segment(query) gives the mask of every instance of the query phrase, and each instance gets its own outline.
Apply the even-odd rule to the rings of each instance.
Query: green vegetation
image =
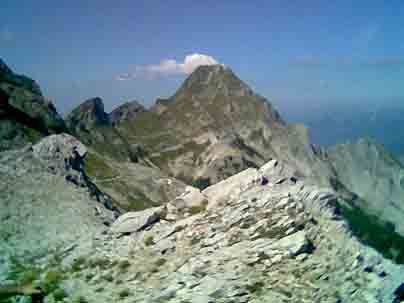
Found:
[[[167,260],[163,258],[159,258],[155,263],[156,266],[159,267],[163,266],[167,261]]]
[[[112,274],[110,273],[105,274],[103,277],[102,275],[102,279],[109,282],[113,282],[114,280],[114,278]]]
[[[161,129],[164,129],[162,122],[159,116],[152,112],[143,112],[138,115],[135,120],[125,124],[125,126],[128,132],[136,136],[148,136],[157,132],[161,131]]]
[[[201,242],[202,238],[201,240],[201,237],[195,236],[191,239],[190,244],[193,245],[191,246],[196,245]]]
[[[264,287],[264,283],[260,281],[258,281],[254,283],[246,286],[248,292],[256,294],[262,291],[263,287]]]
[[[128,260],[124,260],[120,262],[119,261],[118,267],[121,272],[124,272],[128,270],[128,269],[131,265],[131,264]]]
[[[207,208],[208,202],[209,201],[205,200],[199,205],[191,206],[189,210],[189,212],[193,215],[203,212],[205,212]]]
[[[404,264],[404,237],[396,232],[393,224],[389,222],[382,222],[377,216],[369,214],[357,207],[351,207],[341,203],[342,212],[350,227],[353,233],[361,242],[374,248],[378,251],[385,257],[390,259],[399,264]]]
[[[119,294],[118,294],[121,299],[122,299],[126,298],[130,296],[130,290],[128,289],[124,289],[120,291]]]
[[[103,270],[108,269],[111,264],[110,260],[107,258],[102,258],[101,257],[97,258],[91,259],[88,261],[89,267],[95,268],[93,267],[98,267]]]
[[[144,238],[144,243],[146,246],[150,246],[155,244],[154,241],[154,240],[153,236],[149,235]]]
[[[85,278],[87,282],[91,281],[94,277],[95,276],[94,273],[90,273],[92,272],[88,273],[85,275]]]
[[[38,142],[43,136],[40,132],[32,128],[26,127],[24,129],[26,137],[27,135],[28,140],[34,144]]]
[[[129,189],[129,188],[125,191],[123,191],[123,193],[127,193],[128,205],[127,207],[122,207],[130,211],[138,211],[143,210],[151,206],[154,206],[154,202],[152,201],[148,198],[141,192],[133,189],[133,188]],[[121,184],[121,186],[126,187],[128,187],[123,184]]]
[[[57,288],[53,293],[53,296],[56,301],[62,301],[67,297],[67,293],[61,288]]]
[[[6,278],[8,280],[15,281],[21,283],[30,283],[40,278],[40,269],[35,266],[36,265],[30,264],[26,264],[16,258],[11,258],[11,263],[10,270]]]
[[[84,257],[78,257],[73,263],[71,266],[71,271],[74,272],[78,272],[82,270],[85,266],[86,264],[86,258]]]
[[[74,297],[71,301],[68,302],[71,303],[88,303],[88,300],[83,296],[78,296]]]
[[[45,275],[41,282],[40,288],[46,293],[52,293],[58,290],[60,282],[64,279],[64,276],[62,272],[58,271],[50,271],[45,274]]]
[[[102,158],[94,153],[89,152],[86,156],[85,159],[85,173],[91,177],[94,177],[111,178],[116,176],[117,174]]]

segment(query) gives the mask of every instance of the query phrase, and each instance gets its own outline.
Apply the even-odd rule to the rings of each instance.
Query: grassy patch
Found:
[[[192,206],[189,208],[189,212],[193,215],[203,212],[205,212],[207,208],[208,202],[209,201],[205,200],[199,205]]]
[[[75,259],[71,266],[71,272],[78,272],[82,270],[83,270],[86,265],[86,261],[87,261],[85,257],[77,257],[79,258]]]
[[[110,273],[105,274],[103,277],[102,275],[102,279],[108,282],[113,282],[114,280],[114,278],[112,274]]]
[[[260,281],[259,281],[252,284],[246,286],[247,291],[252,294],[256,294],[262,291],[263,287],[264,287],[264,283]]]
[[[117,174],[102,158],[94,153],[89,152],[86,156],[85,159],[85,173],[91,177],[94,177],[111,178],[116,176]]]
[[[144,243],[146,246],[150,246],[155,244],[153,236],[149,236],[151,235],[147,236],[144,239]]]
[[[118,267],[121,272],[124,272],[128,270],[128,269],[131,265],[131,264],[128,260],[124,260],[120,262],[119,261]]]
[[[40,279],[41,270],[39,268],[32,264],[26,264],[15,258],[11,258],[11,263],[10,270],[7,275],[6,278],[8,280],[20,283],[21,284],[28,284]]]
[[[167,261],[167,260],[163,258],[159,258],[155,263],[156,266],[159,267],[163,266]]]
[[[90,267],[98,267],[103,270],[108,269],[111,264],[110,260],[106,258],[102,258],[100,257],[98,258],[92,259],[88,262]]]
[[[62,301],[67,297],[67,293],[61,288],[56,289],[53,293],[53,296],[56,301],[59,302],[57,301]]]
[[[119,294],[118,294],[121,299],[123,299],[129,297],[130,295],[131,294],[129,289],[124,289],[120,291]]]
[[[60,283],[64,278],[64,276],[62,272],[58,271],[50,271],[45,274],[45,275],[42,281],[41,282],[41,289],[46,293],[51,293],[57,291],[59,288]]]
[[[395,232],[393,223],[387,222],[382,222],[377,216],[369,214],[357,207],[350,207],[341,203],[342,213],[349,225],[349,226],[353,233],[361,242],[374,248],[378,251],[385,257],[399,264],[404,264],[404,237]]]

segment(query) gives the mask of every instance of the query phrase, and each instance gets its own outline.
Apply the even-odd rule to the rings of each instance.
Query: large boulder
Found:
[[[208,209],[212,209],[216,207],[222,206],[233,197],[235,197],[258,181],[259,177],[257,169],[253,168],[249,168],[239,173],[216,184],[209,187],[202,191],[202,194],[206,196],[209,202],[208,205]]]
[[[157,207],[155,208],[151,208],[143,211],[135,212],[129,212],[124,214],[117,219],[111,227],[111,231],[114,233],[123,234],[129,233],[138,232],[152,225],[160,220],[164,214],[164,207]]]

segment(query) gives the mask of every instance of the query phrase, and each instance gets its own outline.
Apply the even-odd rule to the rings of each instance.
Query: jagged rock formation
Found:
[[[338,181],[350,191],[359,196],[352,202],[363,209],[377,216],[383,221],[393,223],[397,232],[404,235],[404,225],[402,219],[404,215],[404,166],[380,145],[366,139],[362,139],[352,144],[342,144],[328,149],[326,153],[326,160],[331,163],[337,175]]]
[[[108,229],[97,222],[94,212],[88,211],[98,203],[82,200],[85,192],[77,192],[78,188],[71,185],[67,185],[67,191],[75,194],[74,198],[81,202],[76,205],[81,210],[62,218],[56,215],[59,208],[67,199],[71,206],[71,198],[60,193],[57,201],[43,205],[38,202],[36,212],[45,211],[51,215],[48,221],[38,220],[36,224],[50,231],[58,226],[57,240],[70,239],[71,229],[60,230],[66,220],[82,220],[74,225],[75,233],[83,231],[78,226],[83,227],[91,247],[80,240],[72,242],[78,245],[72,249],[65,243],[50,255],[57,255],[58,263],[49,257],[35,260],[42,273],[33,279],[39,283],[52,272],[64,272],[56,282],[58,287],[51,288],[47,295],[47,301],[60,296],[61,290],[68,299],[90,302],[111,302],[130,300],[138,302],[351,302],[399,302],[404,274],[404,268],[384,259],[372,249],[363,245],[352,235],[340,214],[336,197],[332,191],[307,184],[306,180],[293,175],[294,169],[273,159],[259,170],[250,169],[205,189],[201,194],[208,200],[207,209],[200,208],[198,212],[174,212],[175,203],[169,206],[125,214]],[[21,237],[40,237],[39,233],[35,235],[11,234],[11,239],[18,238],[14,243],[26,247]],[[33,192],[21,191],[21,201],[32,203]],[[1,167],[14,165],[15,158],[8,152]],[[22,176],[22,182],[34,182],[28,173],[17,170]],[[32,228],[29,221],[19,219],[19,228]],[[53,193],[58,187],[53,186],[48,189]],[[8,259],[3,264],[11,264]]]
[[[86,160],[88,173],[96,184],[112,197],[117,204],[124,210],[137,210],[159,205],[172,199],[183,191],[185,184],[168,176],[157,168],[149,163],[142,148],[134,142],[130,144],[126,138],[121,135],[114,125],[133,120],[137,110],[141,111],[135,103],[126,104],[116,109],[109,116],[104,110],[103,101],[98,97],[87,100],[72,111],[66,118],[66,122],[70,131],[84,143],[90,147],[89,155]]]
[[[125,161],[130,160],[134,162],[138,162],[141,152],[141,151],[136,148],[132,148],[127,142],[113,127],[109,116],[104,110],[104,105],[101,98],[96,97],[87,100],[74,109],[74,110],[66,116],[66,123],[71,133],[81,140],[85,144],[91,147],[102,153],[112,156],[116,159]]]
[[[112,111],[109,115],[112,124],[119,124],[125,121],[134,121],[138,114],[146,111],[146,109],[139,102],[135,101],[130,101],[132,102],[127,102],[119,106]]]
[[[171,98],[164,100],[160,98],[150,112],[140,113],[132,123],[122,123],[118,128],[120,133],[131,142],[141,143],[148,153],[152,162],[167,172],[189,183],[193,182],[200,187],[215,183],[248,167],[257,167],[274,157],[286,160],[302,175],[311,176],[327,184],[327,170],[315,154],[310,145],[306,129],[300,125],[288,125],[282,120],[277,112],[266,99],[256,94],[227,67],[220,65],[198,67]],[[321,170],[322,176],[315,173]]]
[[[35,142],[48,134],[61,132],[66,130],[63,119],[60,117],[52,103],[44,98],[37,83],[30,78],[15,74],[0,58],[0,151],[12,148],[18,148],[23,146],[29,142]]]

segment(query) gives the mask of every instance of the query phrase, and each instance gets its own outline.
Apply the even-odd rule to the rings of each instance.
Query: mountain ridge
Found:
[[[139,302],[221,302],[225,303],[266,302],[400,302],[404,296],[404,239],[402,233],[400,200],[404,174],[403,166],[382,147],[367,140],[330,148],[310,144],[308,129],[302,125],[287,124],[267,100],[256,94],[229,69],[222,66],[202,67],[191,75],[171,98],[157,101],[152,110],[144,110],[135,103],[122,105],[115,111],[119,123],[113,123],[100,98],[89,99],[72,111],[66,122],[69,131],[83,142],[67,134],[46,136],[45,132],[35,141],[24,142],[24,147],[0,152],[0,205],[4,213],[0,230],[0,281],[13,281],[17,286],[27,281],[40,286],[46,301],[71,300],[75,302],[115,302],[131,298]],[[5,93],[0,112],[10,116],[9,95]],[[33,95],[31,81],[19,87],[29,96]],[[28,109],[34,99],[18,97]],[[19,122],[28,130],[37,126],[23,121]]]

